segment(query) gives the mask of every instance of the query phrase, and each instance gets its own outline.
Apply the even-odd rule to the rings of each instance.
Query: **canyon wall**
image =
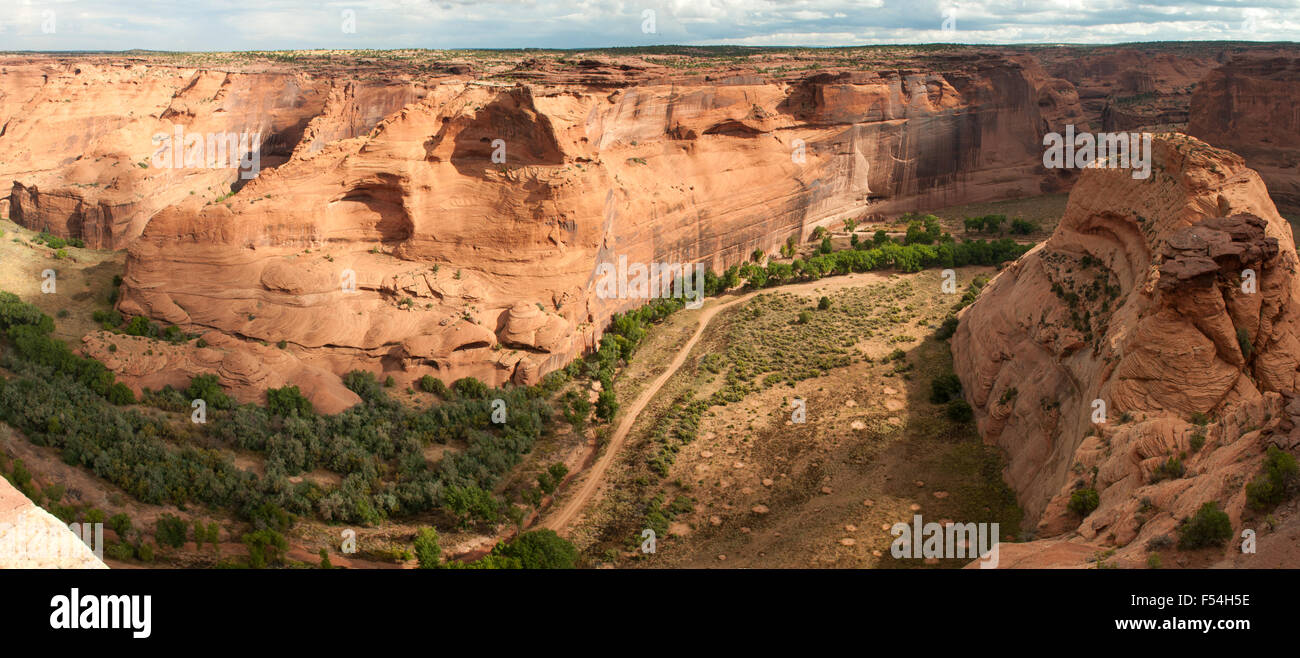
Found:
[[[238,172],[238,160],[252,151],[255,135],[261,168],[272,168],[297,151],[312,151],[326,142],[368,132],[380,119],[423,93],[411,84],[336,82],[330,78],[294,72],[248,72],[173,66],[151,61],[111,61],[99,57],[69,58],[9,56],[0,59],[0,195],[0,213],[27,227],[84,240],[89,247],[121,249],[140,234],[151,217],[175,203],[195,208],[240,188],[245,181]],[[155,166],[154,156],[162,143],[155,135],[175,136],[178,127],[189,155],[217,155],[208,135],[248,135],[242,147],[228,148],[222,165],[213,156],[194,161],[206,166]]]
[[[1077,112],[1071,96],[1033,64],[985,57],[953,59],[931,71],[825,72],[780,82],[744,74],[720,79],[642,77],[616,85],[444,81],[378,123],[367,135],[331,140],[308,123],[309,144],[220,203],[172,205],[154,215],[138,239],[131,241],[120,311],[256,342],[280,342],[294,362],[274,368],[339,373],[361,368],[392,375],[404,383],[428,373],[450,380],[470,374],[490,383],[531,383],[593,345],[613,313],[642,305],[645,299],[603,299],[595,293],[598,266],[619,263],[701,263],[718,270],[844,218],[1042,193],[1060,185],[1040,164],[1041,135]],[[236,390],[269,380],[271,367],[228,346],[222,355],[180,354],[146,368],[121,337],[88,336],[86,350],[137,384],[161,369],[181,376],[214,363]],[[314,398],[345,406],[352,394],[337,384]]]
[[[1188,133],[1209,143],[1241,155],[1263,178],[1275,203],[1284,213],[1300,215],[1300,59],[1293,55],[1280,57],[1237,57],[1210,72],[1197,88],[1192,100]]]
[[[1135,180],[1128,169],[1086,168],[1072,191],[1064,217],[1051,237],[993,278],[975,303],[963,311],[953,342],[954,362],[982,435],[1005,450],[1010,462],[1004,474],[1040,537],[1069,537],[1099,548],[1119,548],[1119,556],[1141,557],[1147,540],[1166,534],[1207,501],[1218,501],[1238,528],[1245,503],[1244,484],[1258,473],[1263,453],[1270,443],[1293,449],[1300,443],[1300,401],[1294,397],[1300,362],[1300,286],[1290,226],[1278,214],[1260,177],[1238,156],[1178,133],[1156,135],[1151,178]],[[1082,519],[1067,507],[1073,490],[1093,487],[1100,495],[1100,506]],[[1187,471],[1177,477],[1161,477],[1170,458],[1179,458]]]

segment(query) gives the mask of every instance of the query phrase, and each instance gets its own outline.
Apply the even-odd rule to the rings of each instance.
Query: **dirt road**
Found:
[[[603,453],[586,474],[581,486],[564,502],[560,508],[541,523],[539,527],[551,529],[563,534],[564,529],[573,522],[590,501],[604,479],[604,474],[621,450],[623,444],[640,414],[662,387],[680,368],[712,319],[719,311],[749,299],[758,293],[751,292],[736,299],[705,309],[700,316],[698,325],[693,335],[682,347],[664,372],[647,386],[623,414],[621,420]]]

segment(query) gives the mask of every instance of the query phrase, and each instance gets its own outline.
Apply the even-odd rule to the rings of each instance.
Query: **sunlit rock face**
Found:
[[[1140,564],[1147,540],[1167,533],[1207,501],[1218,501],[1238,525],[1246,500],[1244,484],[1259,472],[1263,453],[1270,443],[1294,449],[1300,442],[1300,404],[1294,399],[1300,355],[1297,260],[1290,227],[1278,214],[1259,175],[1234,154],[1178,133],[1155,136],[1151,178],[1135,179],[1128,170],[1090,168],[1081,173],[1059,227],[1048,240],[999,273],[963,313],[953,341],[954,363],[983,435],[1008,453],[1006,476],[1040,536],[1057,536],[1103,548],[1117,548]],[[1067,508],[1072,491],[1092,487],[1100,493],[1100,506],[1082,519]],[[1160,478],[1171,457],[1178,458],[1186,471],[1180,477]],[[1210,420],[1204,427],[1192,421],[1200,413]]]
[[[1242,156],[1250,167],[1256,170],[1264,180],[1275,203],[1284,214],[1300,216],[1300,110],[1300,58],[1293,55],[1276,57],[1254,56],[1233,58],[1208,74],[1198,85],[1192,99],[1188,132],[1212,145],[1230,150]]]
[[[216,332],[239,340],[208,347],[221,354],[171,354],[157,374],[133,376],[106,346],[124,340],[103,334],[86,341],[86,350],[114,364],[136,387],[204,371],[218,358],[226,385],[256,397],[259,384],[289,382],[288,373],[340,373],[359,368],[409,381],[427,373],[447,380],[472,375],[490,383],[536,381],[594,344],[613,313],[646,303],[644,297],[596,295],[598,268],[619,264],[703,264],[716,270],[845,218],[1042,193],[1061,184],[1041,163],[1041,136],[1077,114],[1077,99],[1028,59],[984,54],[927,60],[923,68],[874,72],[832,70],[777,80],[758,75],[704,76],[595,64],[576,78],[543,73],[528,83],[481,82],[465,76],[427,80],[351,81],[280,72],[224,73],[113,69],[120,80],[154,77],[153,116],[130,125],[137,142],[167,118],[186,117],[196,131],[254,124],[277,137],[279,159],[227,198],[190,196],[185,181],[139,181],[185,198],[92,224],[41,220],[57,232],[99,235],[98,244],[129,247],[120,311],[180,325],[193,333]],[[338,407],[355,396],[313,374],[312,398]],[[284,346],[272,356],[234,357],[260,344]],[[24,224],[37,225],[35,204],[20,200]],[[179,176],[136,166],[136,176]]]

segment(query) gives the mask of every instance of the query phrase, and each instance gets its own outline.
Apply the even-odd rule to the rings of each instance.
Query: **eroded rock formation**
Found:
[[[750,75],[710,81],[646,79],[611,90],[608,85],[511,84],[447,80],[381,121],[367,135],[325,142],[323,135],[219,204],[172,206],[156,214],[130,248],[121,310],[202,331],[212,330],[254,341],[286,341],[302,365],[337,373],[360,367],[394,374],[401,381],[432,373],[448,381],[471,374],[492,384],[535,381],[593,344],[612,313],[644,304],[645,299],[603,299],[593,292],[601,264],[701,263],[718,270],[827,223],[867,214],[1039,193],[1056,178],[1041,167],[1040,136],[1074,113],[1072,96],[1030,63],[986,56],[941,62],[933,71],[827,72],[781,82]]]
[[[952,342],[956,368],[984,436],[1007,451],[1009,463],[1005,476],[1041,536],[1119,550],[1118,558],[1140,560],[1148,540],[1168,534],[1207,501],[1219,501],[1238,528],[1246,499],[1244,484],[1259,472],[1262,455],[1270,442],[1293,450],[1300,442],[1300,402],[1295,396],[1300,359],[1300,282],[1296,276],[1297,259],[1289,225],[1278,215],[1259,176],[1236,155],[1178,133],[1156,135],[1151,179],[1134,179],[1126,169],[1087,168],[1072,191],[1066,212],[1052,237],[998,274],[964,313]],[[1072,491],[1091,487],[1100,493],[1100,506],[1082,519],[1067,508]]]
[[[291,71],[244,71],[186,67],[153,60],[117,61],[99,58],[14,57],[0,58],[0,196],[0,213],[29,228],[84,240],[92,248],[122,248],[139,235],[153,215],[176,203],[194,209],[243,186],[237,162],[257,147],[260,168],[272,168],[297,152],[313,152],[327,142],[366,133],[382,118],[423,93],[418,87],[403,82],[350,82]],[[184,137],[203,141],[184,143],[196,166],[155,166],[154,155],[162,143],[156,135],[175,135],[178,128]],[[219,157],[209,135],[248,135],[247,139]]]
[[[1211,144],[1238,153],[1265,181],[1274,201],[1283,212],[1300,215],[1300,59],[1293,55],[1274,57],[1237,57],[1210,72],[1197,88],[1192,100],[1188,132]]]

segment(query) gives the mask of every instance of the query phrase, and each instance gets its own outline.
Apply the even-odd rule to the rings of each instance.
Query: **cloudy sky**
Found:
[[[1300,0],[339,0],[0,0],[0,50],[249,50],[329,48],[579,48],[665,44],[805,45],[810,46],[945,42],[976,43],[1095,43],[1166,40],[1296,40],[1300,32]]]

